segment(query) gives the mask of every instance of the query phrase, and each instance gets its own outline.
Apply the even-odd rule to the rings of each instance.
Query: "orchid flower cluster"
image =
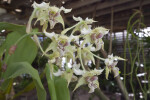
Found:
[[[113,70],[115,73],[115,77],[119,75],[119,68],[115,66],[118,64],[118,60],[124,60],[124,59],[117,56],[110,55],[105,59],[98,56],[92,53],[104,48],[104,43],[102,39],[104,35],[108,34],[109,30],[103,27],[100,27],[92,28],[92,23],[97,22],[92,19],[86,18],[85,20],[80,17],[74,17],[73,15],[73,19],[78,23],[70,27],[65,29],[64,25],[64,21],[60,13],[61,13],[62,10],[65,14],[71,12],[71,9],[66,9],[63,7],[59,8],[55,6],[50,6],[50,4],[44,2],[38,5],[35,1],[32,6],[33,6],[34,10],[29,20],[26,31],[29,35],[32,29],[31,25],[31,21],[35,18],[37,19],[35,23],[35,25],[37,21],[40,21],[40,25],[42,26],[42,30],[45,35],[46,36],[51,39],[51,43],[50,41],[48,48],[42,54],[47,56],[49,60],[48,62],[51,66],[50,67],[50,73],[51,71],[50,78],[54,76],[58,77],[59,76],[64,77],[67,81],[69,86],[69,83],[74,81],[78,81],[74,90],[75,90],[82,85],[87,84],[90,89],[89,93],[93,93],[96,88],[99,88],[98,75],[100,75],[105,69],[106,75],[106,79],[108,79],[108,77],[109,73]],[[91,69],[89,66],[89,62],[91,62],[95,65],[95,61],[94,57],[95,57],[105,62],[106,67],[103,69]],[[50,24],[50,29],[53,29],[57,23],[63,24],[62,25],[64,29],[61,33],[59,33],[51,32],[51,33],[46,31],[48,27],[48,24]],[[54,65],[57,65],[58,69],[56,72],[54,69]],[[76,32],[81,33],[77,35],[76,36]],[[72,31],[68,36],[68,34],[72,29]],[[65,59],[65,61],[62,60]]]

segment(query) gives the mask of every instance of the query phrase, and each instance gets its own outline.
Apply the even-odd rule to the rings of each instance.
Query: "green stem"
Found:
[[[138,51],[139,47],[139,40],[137,40],[137,45],[136,54],[131,64],[131,72],[133,72],[135,61],[139,54],[139,49]],[[130,83],[132,91],[133,91],[134,96],[134,100],[135,100],[135,93],[133,83],[133,73],[131,73]],[[131,54],[131,51],[130,52]]]
[[[101,60],[105,61],[105,59],[98,56],[91,52],[90,52],[92,55]]]
[[[146,72],[146,63],[144,50],[143,44],[144,45],[142,40],[142,52],[143,58],[144,68],[144,72]],[[144,84],[144,88],[145,92],[146,92],[147,92],[146,84]],[[145,94],[145,100],[147,100],[147,93],[146,93]],[[148,80],[146,78],[146,74],[144,77],[144,80]]]
[[[77,49],[79,50],[79,56],[81,64],[83,70],[85,70],[85,68],[83,64],[81,53],[81,48]]]

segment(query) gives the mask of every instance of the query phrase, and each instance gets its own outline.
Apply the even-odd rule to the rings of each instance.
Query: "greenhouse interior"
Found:
[[[0,0],[0,100],[150,100],[150,0]]]

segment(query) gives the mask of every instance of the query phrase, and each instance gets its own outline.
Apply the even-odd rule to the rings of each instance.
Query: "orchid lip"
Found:
[[[99,33],[96,37],[98,39],[103,37],[103,34]]]

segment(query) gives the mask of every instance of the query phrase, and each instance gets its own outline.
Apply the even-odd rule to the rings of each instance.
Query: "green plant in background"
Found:
[[[142,85],[137,73],[140,66],[140,63],[142,63],[144,64],[143,69],[144,67],[144,73],[147,73],[149,69],[147,66],[145,58],[144,50],[144,46],[143,39],[145,38],[139,37],[140,32],[144,34],[142,30],[146,27],[143,22],[143,16],[141,11],[139,10],[137,10],[130,18],[128,22],[127,29],[127,33],[125,45],[124,50],[124,58],[126,58],[126,51],[127,47],[129,51],[130,59],[129,57],[131,67],[130,71],[131,71],[130,73],[126,73],[126,66],[128,66],[125,61],[124,66],[124,86],[125,84],[125,87],[128,82],[126,81],[127,77],[126,79],[127,74],[129,77],[130,75],[129,79],[129,83],[131,88],[131,92],[132,92],[134,96],[133,97],[134,100],[136,100],[139,94],[138,94],[141,90],[144,96],[140,97],[141,98],[145,98],[143,99],[147,100],[148,90],[149,92],[149,86],[145,85],[147,84]],[[149,77],[149,73],[148,76],[144,75],[144,80],[150,80],[148,79]],[[137,84],[140,88],[139,89],[135,89],[136,87]],[[130,39],[131,38],[135,41],[130,41]],[[135,83],[137,82],[133,82],[133,80],[138,82],[138,84]],[[129,34],[131,34],[131,36],[129,39]],[[130,45],[133,44],[134,44],[134,47]],[[140,16],[138,19],[137,16]],[[135,52],[135,54],[132,53]],[[139,58],[142,57],[142,59]],[[135,19],[137,20],[134,20]],[[134,48],[135,47],[137,48]]]

